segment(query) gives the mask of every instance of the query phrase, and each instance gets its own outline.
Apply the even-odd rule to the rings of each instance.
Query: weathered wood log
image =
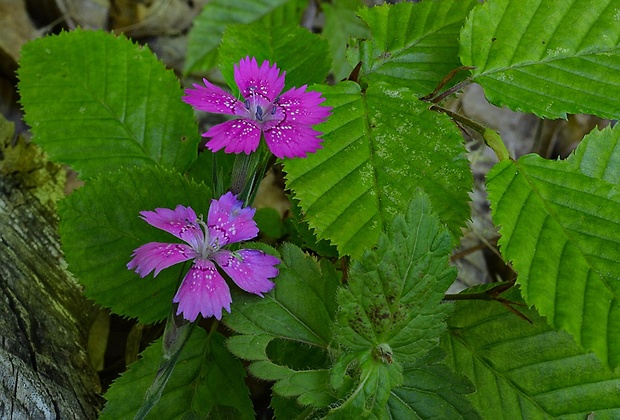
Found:
[[[0,171],[0,211],[0,419],[87,419],[96,418],[101,401],[97,395],[98,380],[88,360],[86,349],[89,328],[93,314],[92,305],[83,297],[80,287],[65,269],[57,232],[58,219],[52,205],[42,203],[23,184],[19,177]]]

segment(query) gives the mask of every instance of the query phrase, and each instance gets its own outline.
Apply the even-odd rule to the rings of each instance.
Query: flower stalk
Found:
[[[510,159],[510,155],[499,133],[476,122],[460,114],[435,104],[430,107],[430,109],[446,114],[457,122],[462,124],[472,129],[481,135],[486,145],[490,147],[496,154],[499,160],[501,161]]]
[[[158,402],[178,360],[179,356],[192,332],[195,324],[186,320],[181,314],[177,314],[177,304],[173,304],[167,320],[163,336],[162,345],[162,355],[159,367],[153,382],[145,394],[144,401],[134,418],[136,420],[142,420]]]

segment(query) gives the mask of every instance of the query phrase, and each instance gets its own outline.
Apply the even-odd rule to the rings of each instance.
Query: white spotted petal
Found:
[[[187,244],[151,242],[137,248],[132,255],[132,259],[127,265],[128,269],[135,270],[142,278],[154,271],[154,277],[162,270],[183,261],[194,260],[173,300],[178,306],[178,313],[193,322],[199,314],[205,317],[214,316],[220,320],[223,308],[230,312],[231,295],[228,286],[215,266],[214,261],[242,289],[260,296],[275,286],[269,279],[278,276],[278,269],[274,267],[280,263],[279,259],[257,250],[241,250],[234,253],[221,247],[232,243],[254,238],[258,233],[258,228],[253,218],[255,210],[249,207],[243,207],[243,203],[234,195],[228,192],[216,200],[212,200],[206,223],[197,217],[193,209],[179,205],[175,210],[159,208],[154,211],[144,211],[140,214],[146,222],[187,242]]]
[[[194,85],[194,89],[186,89],[184,100],[195,108],[203,111],[236,115],[237,119],[213,126],[202,136],[211,138],[206,145],[212,151],[223,150],[227,153],[251,153],[257,150],[261,135],[264,134],[267,145],[274,155],[281,158],[305,157],[321,148],[321,132],[311,128],[315,125],[325,122],[331,114],[332,107],[321,106],[325,100],[319,92],[306,90],[306,85],[299,88],[292,88],[281,94],[285,84],[285,72],[281,72],[275,64],[265,61],[259,66],[255,58],[246,56],[234,68],[234,78],[243,99],[237,99],[205,80],[205,86]]]
[[[258,250],[248,249],[243,249],[233,253],[227,250],[221,250],[214,254],[214,259],[217,263],[232,280],[243,290],[261,296],[272,289],[276,285],[268,279],[278,276],[278,269],[274,266],[280,263],[279,259]]]
[[[219,320],[222,316],[222,309],[226,309],[230,313],[230,304],[232,301],[229,288],[225,281],[218,272],[214,264],[210,260],[196,259],[194,263],[186,275],[172,302],[178,303],[177,315],[182,313],[185,319],[192,321],[196,319],[199,313],[205,318],[213,316]]]

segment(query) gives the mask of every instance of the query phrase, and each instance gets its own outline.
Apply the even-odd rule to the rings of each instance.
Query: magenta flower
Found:
[[[150,242],[136,249],[132,255],[133,259],[127,265],[128,269],[134,269],[142,278],[154,270],[154,276],[158,275],[160,271],[180,262],[194,260],[173,300],[178,306],[177,315],[181,313],[188,321],[194,321],[200,312],[204,318],[214,316],[221,320],[223,307],[230,313],[231,296],[229,288],[224,279],[217,270],[215,263],[243,290],[261,296],[275,286],[269,279],[278,276],[278,269],[274,267],[281,262],[278,258],[253,249],[242,249],[235,252],[221,248],[228,244],[251,239],[257,236],[258,229],[253,217],[255,210],[249,207],[242,208],[242,203],[230,192],[211,203],[206,224],[197,217],[193,209],[180,205],[174,210],[162,208],[140,212],[142,218],[151,225],[167,232],[186,242],[187,244]]]
[[[259,68],[255,58],[245,57],[234,68],[234,79],[244,100],[238,99],[204,79],[205,86],[194,84],[194,89],[185,90],[186,95],[183,100],[198,110],[206,112],[235,115],[239,118],[211,127],[202,137],[211,137],[206,146],[214,152],[224,148],[226,153],[250,153],[257,150],[262,133],[269,149],[276,157],[303,157],[321,148],[321,132],[314,130],[312,126],[326,121],[332,108],[319,105],[325,100],[320,93],[306,90],[306,85],[299,88],[293,88],[280,95],[284,85],[285,72],[280,73],[278,68],[265,60]]]

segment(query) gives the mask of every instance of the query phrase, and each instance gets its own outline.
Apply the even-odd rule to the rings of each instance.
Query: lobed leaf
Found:
[[[549,118],[566,118],[566,113],[586,113],[617,119],[620,115],[620,5],[617,0],[580,0],[560,2],[553,0],[492,0],[473,9],[462,31],[460,55],[463,65],[477,67],[472,72],[473,80],[483,86],[487,97],[491,102],[499,106],[505,105],[513,109]]]
[[[328,239],[338,247],[340,253],[360,258],[364,249],[376,243],[380,232],[386,228],[394,214],[405,212],[415,191],[420,187],[429,195],[434,208],[455,237],[460,236],[460,230],[469,214],[467,199],[472,183],[472,176],[458,129],[447,117],[428,110],[428,106],[417,99],[413,92],[405,88],[394,88],[382,83],[371,85],[365,93],[354,82],[344,82],[334,86],[317,87],[326,98],[325,105],[333,107],[333,114],[328,121],[317,128],[324,133],[323,149],[305,159],[285,160],[288,187],[293,190],[307,216],[310,226],[316,230],[318,237]]]
[[[335,364],[340,367],[332,372],[333,387],[338,389],[342,370],[347,371],[359,366],[359,384],[339,409],[351,414],[368,411],[384,410],[392,389],[401,384],[403,367],[415,363],[438,343],[440,334],[445,330],[444,320],[452,306],[441,303],[445,292],[456,277],[456,270],[448,265],[451,248],[451,236],[431,211],[430,199],[420,192],[413,200],[405,217],[396,215],[387,234],[382,234],[376,251],[367,253],[352,265],[349,274],[348,288],[341,288],[338,294],[339,310],[334,339],[346,351]]]
[[[182,103],[180,85],[174,73],[166,69],[147,48],[133,43],[123,36],[115,36],[106,32],[77,30],[34,40],[24,46],[18,74],[20,79],[19,88],[26,121],[30,126],[35,140],[49,154],[50,158],[69,165],[85,178],[92,178],[101,173],[115,171],[122,167],[158,165],[184,171],[196,158],[199,139],[197,127],[191,108]]]
[[[329,388],[326,351],[331,340],[331,327],[336,309],[335,293],[340,281],[333,267],[323,259],[320,264],[293,245],[285,245],[282,250],[282,262],[279,276],[275,279],[276,287],[261,300],[246,294],[234,296],[231,312],[223,318],[226,325],[240,334],[229,338],[228,345],[232,353],[241,358],[252,361],[249,368],[251,373],[260,379],[276,381],[272,390],[283,397],[297,397],[300,404],[322,407],[334,401]],[[289,351],[283,352],[290,345]]]
[[[567,331],[586,349],[592,349],[604,363],[614,368],[620,364],[620,339],[615,332],[620,325],[620,192],[618,188],[617,163],[620,159],[620,150],[617,146],[620,128],[587,135],[576,151],[566,161],[547,161],[535,155],[527,155],[516,161],[503,161],[496,165],[488,175],[488,188],[494,220],[500,227],[501,238],[499,242],[502,253],[518,272],[523,296],[527,303],[535,306],[551,325]]]
[[[286,26],[268,26],[260,22],[247,25],[229,25],[224,33],[219,51],[221,58],[220,68],[224,78],[230,86],[236,86],[233,74],[234,65],[247,56],[255,57],[259,65],[265,60],[269,60],[271,65],[276,64],[281,71],[286,71],[284,92],[292,87],[324,82],[330,67],[327,41],[322,38],[310,32],[304,28]]]
[[[293,21],[297,25],[302,9],[300,0],[236,0],[232,2],[228,0],[212,0],[207,3],[200,14],[195,19],[188,38],[187,52],[184,73],[197,72],[206,72],[215,66],[218,61],[218,48],[227,25],[238,23],[247,24],[274,16],[271,22],[274,26],[286,25],[290,28]]]
[[[423,95],[432,92],[439,82],[453,70],[461,65],[458,59],[459,41],[459,33],[470,10],[478,3],[474,0],[442,0],[440,1],[426,1],[416,4],[404,2],[394,5],[384,5],[376,7],[360,9],[359,15],[368,25],[372,34],[371,38],[360,43],[358,61],[362,61],[361,78],[371,84],[375,82],[388,82],[397,86],[407,86],[417,95]]]
[[[449,333],[442,338],[442,344],[449,354],[448,361],[455,370],[469,377],[476,387],[476,393],[468,396],[483,418],[503,419],[524,418],[547,418],[582,419],[590,416],[597,419],[611,419],[620,417],[620,374],[606,369],[593,353],[584,352],[567,333],[555,331],[532,309],[517,308],[531,320],[531,325],[498,304],[478,301],[457,301],[455,313],[448,320]],[[519,299],[518,292],[503,296],[513,302]]]
[[[181,242],[173,236],[149,225],[139,217],[139,211],[152,210],[158,207],[174,209],[179,204],[192,207],[197,213],[206,216],[210,205],[211,193],[208,187],[190,182],[180,175],[157,167],[144,167],[116,173],[92,180],[59,203],[60,227],[61,239],[69,269],[85,287],[85,294],[102,306],[111,308],[113,312],[126,316],[137,317],[142,323],[150,323],[165,319],[169,312],[173,297],[182,277],[183,263],[162,271],[155,279],[152,275],[142,278],[126,267],[135,249],[148,242]]]
[[[255,418],[248,390],[244,382],[245,372],[242,363],[228,352],[224,345],[224,337],[218,333],[207,334],[203,329],[196,328],[181,352],[177,363],[159,401],[147,415],[146,419],[198,418],[217,417],[251,419]],[[120,378],[115,381],[105,395],[107,402],[101,414],[101,419],[126,419],[133,418],[143,403],[144,396],[154,379],[162,357],[162,344],[160,338],[143,352],[140,359],[132,365]]]

